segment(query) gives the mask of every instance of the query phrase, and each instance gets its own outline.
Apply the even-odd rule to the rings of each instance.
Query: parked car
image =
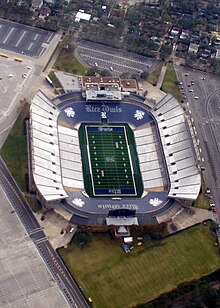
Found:
[[[206,189],[206,193],[209,194],[211,193],[211,190],[208,186]]]

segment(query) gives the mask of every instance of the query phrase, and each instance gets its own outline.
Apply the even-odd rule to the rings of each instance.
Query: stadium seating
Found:
[[[175,198],[195,200],[199,194],[201,183],[201,177],[196,164],[196,158],[195,149],[192,142],[192,137],[190,134],[188,125],[184,115],[184,111],[176,99],[172,95],[168,94],[157,104],[152,108],[151,113],[154,117],[157,123],[162,144],[163,151],[165,158],[170,181],[170,189],[168,195],[170,198]]]
[[[136,147],[138,155],[139,160],[139,164],[142,175],[142,179],[144,187],[144,189],[149,190],[153,188],[159,188],[163,187],[163,178],[161,172],[161,167],[160,165],[156,147],[156,142],[154,134],[151,126],[147,127],[134,130],[134,134],[136,143]]]
[[[32,170],[34,181],[40,193],[46,201],[54,201],[63,199],[68,196],[65,191],[62,184],[60,160],[58,140],[57,123],[57,118],[60,111],[52,104],[50,102],[43,93],[39,91],[35,96],[32,102],[30,110],[30,122],[29,120],[30,128],[31,149],[32,161]]]
[[[78,138],[78,130],[72,129],[59,125],[58,126],[58,131],[60,147],[60,152],[62,171],[62,175],[63,185],[69,187],[80,189],[84,189],[83,178],[81,158],[80,148]]]

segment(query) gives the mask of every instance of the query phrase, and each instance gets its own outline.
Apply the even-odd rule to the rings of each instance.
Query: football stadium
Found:
[[[131,92],[123,91],[118,80],[107,78],[93,81],[91,77],[84,80],[84,91],[67,93],[50,100],[39,90],[31,102],[28,134],[29,164],[29,188],[31,192],[35,192],[40,202],[47,207],[51,207],[56,203],[72,214],[72,222],[77,224],[90,225],[99,225],[103,224],[119,226],[125,226],[157,223],[157,216],[170,210],[176,202],[190,203],[197,198],[200,191],[201,183],[199,151],[194,137],[192,124],[185,114],[183,109],[179,103],[172,95],[168,94],[152,107],[146,105],[145,98]]]

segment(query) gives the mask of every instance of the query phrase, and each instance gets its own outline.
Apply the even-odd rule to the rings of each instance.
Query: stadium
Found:
[[[145,104],[144,98],[134,93],[122,91],[118,83],[107,79],[93,82],[91,78],[84,80],[86,91],[64,94],[51,101],[39,90],[31,102],[28,135],[29,163],[29,188],[31,192],[36,192],[38,200],[46,207],[52,207],[55,202],[72,214],[71,222],[83,225],[99,225],[103,224],[119,226],[125,226],[157,223],[157,216],[173,207],[175,202],[186,202],[190,203],[197,198],[201,187],[200,160],[192,125],[185,115],[183,109],[179,103],[172,95],[168,94],[151,108]]]

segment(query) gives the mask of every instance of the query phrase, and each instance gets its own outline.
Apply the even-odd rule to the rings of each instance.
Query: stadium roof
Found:
[[[30,131],[31,145],[32,167],[33,178],[39,192],[46,201],[51,201],[60,200],[68,197],[63,187],[62,182],[58,137],[57,118],[60,112],[60,110],[51,103],[42,92],[38,91],[33,100],[30,109]]]
[[[156,119],[162,144],[170,181],[170,189],[168,195],[170,198],[175,198],[195,200],[198,196],[201,185],[201,178],[196,162],[195,148],[192,142],[192,137],[190,134],[188,125],[184,115],[184,111],[178,102],[172,95],[168,94],[158,103],[152,108],[151,113]]]

